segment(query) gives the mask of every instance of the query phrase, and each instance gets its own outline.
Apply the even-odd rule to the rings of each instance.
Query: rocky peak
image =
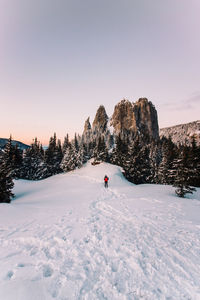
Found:
[[[89,116],[85,122],[84,129],[84,133],[85,133],[90,130],[91,130],[91,125],[89,119],[90,119]]]
[[[133,105],[132,104],[129,100],[123,99],[115,106],[113,115],[112,116],[111,120],[111,124],[116,132],[119,132],[123,130],[134,130],[136,126],[135,121],[133,109]]]
[[[146,98],[140,98],[136,103],[132,103],[128,100],[124,99],[118,103],[115,107],[113,115],[111,120],[111,124],[114,128],[115,132],[126,131],[133,131],[134,133],[138,133],[149,134],[152,138],[158,139],[159,137],[158,121],[157,116],[157,112],[155,108],[151,102]]]
[[[146,98],[140,98],[137,102],[133,103],[133,107],[136,123],[137,129],[143,133],[145,134],[147,133],[152,137],[155,139],[159,139],[159,132],[158,121],[157,112],[153,104]]]
[[[107,124],[108,121],[108,117],[106,113],[105,107],[102,104],[98,109],[94,120],[92,125],[93,131],[99,130],[103,132],[104,131],[105,131]]]

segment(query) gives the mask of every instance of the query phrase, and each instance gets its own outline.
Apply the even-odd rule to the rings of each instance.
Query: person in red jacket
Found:
[[[105,188],[108,188],[108,181],[109,179],[107,175],[106,174],[104,178]]]

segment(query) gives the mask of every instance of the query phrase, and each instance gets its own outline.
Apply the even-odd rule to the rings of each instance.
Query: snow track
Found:
[[[10,206],[2,204],[2,222],[0,230],[0,262],[1,266],[0,279],[0,299],[30,300],[34,299],[41,300],[57,299],[64,300],[86,299],[90,300],[97,299],[150,299],[200,299],[200,246],[199,221],[200,201],[186,199],[181,201],[172,196],[172,187],[150,186],[135,186],[128,183],[122,178],[117,167],[105,164],[95,167],[88,166],[71,174],[54,177],[57,188],[54,192],[53,178],[37,183],[25,182],[17,183],[19,186],[16,192],[22,195],[32,188],[34,193],[18,199]],[[100,182],[105,172],[111,177],[109,189],[105,189]],[[61,199],[55,203],[58,191]],[[79,181],[79,191],[74,191]]]

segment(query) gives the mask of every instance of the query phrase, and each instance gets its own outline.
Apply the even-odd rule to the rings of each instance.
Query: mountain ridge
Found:
[[[196,120],[198,121],[192,121],[192,122],[175,125],[163,128],[161,128],[159,133],[161,138],[164,136],[168,138],[170,136],[172,140],[175,144],[184,144],[186,141],[186,144],[191,144],[192,139],[193,135],[196,139],[197,145],[200,145],[200,120]]]
[[[22,142],[14,140],[12,140],[12,144],[14,147],[17,143],[18,145],[18,146],[21,150],[25,150],[29,148],[30,148],[30,146]],[[9,139],[7,138],[0,138],[0,149],[3,149],[7,143]]]

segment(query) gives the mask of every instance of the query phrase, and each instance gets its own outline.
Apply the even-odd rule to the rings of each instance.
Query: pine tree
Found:
[[[83,164],[87,161],[85,149],[83,144],[81,144],[77,153],[76,158],[76,166],[79,168],[81,168]]]
[[[63,155],[64,155],[67,149],[70,145],[69,139],[69,135],[67,134],[64,139],[64,144],[63,142],[62,151]]]
[[[159,168],[158,166],[160,165],[162,158],[162,154],[160,141],[157,141],[153,140],[149,146],[150,148],[150,157],[151,175],[149,179],[151,184],[152,183],[159,183],[158,172]]]
[[[135,168],[136,170],[137,159],[136,159],[141,149],[140,141],[138,136],[134,139],[136,140],[131,140],[131,141],[128,146],[127,156],[126,163],[123,163],[124,174],[127,179],[132,182],[134,182],[136,181],[135,177],[136,175]]]
[[[18,145],[17,143],[14,147],[12,140],[12,138],[11,135],[4,149],[4,158],[5,164],[9,166],[9,167],[12,171],[12,177],[14,178],[18,178],[20,175],[20,170],[22,166],[22,162],[23,158],[22,157],[23,151],[19,149]]]
[[[14,170],[13,169],[14,173],[13,175],[15,178],[19,178],[20,177],[21,167],[22,169],[23,157],[23,151],[19,149],[18,144],[16,144],[14,148],[12,162],[12,166]]]
[[[13,186],[14,188],[13,175],[13,167],[12,162],[13,152],[12,139],[10,135],[10,138],[0,159],[0,202],[10,203],[11,199],[14,195],[12,192]]]
[[[115,137],[115,146],[112,152],[110,160],[111,160],[111,163],[121,166],[123,168],[125,167],[128,159],[128,146],[129,140],[128,142],[128,137],[120,134],[116,136]]]
[[[30,148],[26,150],[24,154],[22,168],[21,167],[20,177],[24,179],[34,180],[38,180],[46,178],[50,176],[51,174],[49,167],[46,162],[44,158],[44,152],[40,144],[37,140],[37,138],[36,137],[33,143],[32,143]]]
[[[61,172],[60,164],[62,160],[63,156],[63,154],[60,140],[59,139],[57,143],[56,133],[54,133],[54,136],[50,138],[49,145],[46,151],[45,152],[45,160],[48,166],[51,173],[51,175],[57,174]]]
[[[13,145],[12,144],[12,138],[11,135],[4,149],[3,158],[5,165],[6,166],[9,168],[12,174],[13,177],[14,173],[14,155],[15,149]]]
[[[173,169],[175,170],[174,175],[174,182],[173,186],[176,187],[176,191],[175,189],[176,194],[180,197],[184,197],[187,193],[193,193],[194,190],[195,192],[195,188],[192,187],[188,184],[190,176],[190,169],[189,169],[187,164],[188,156],[188,149],[185,145],[185,147],[181,147],[178,158],[174,160]]]
[[[158,179],[159,183],[163,184],[167,184],[168,183],[169,167],[168,153],[168,149],[163,148],[162,151],[162,160],[158,168]]]
[[[77,153],[75,148],[73,144],[71,144],[70,147],[68,147],[65,154],[63,158],[60,166],[63,171],[65,172],[73,170],[77,167]]]
[[[96,148],[95,146],[94,153],[94,161],[102,161],[106,162],[108,159],[108,153],[104,138],[103,134],[102,136],[100,135],[97,139]]]
[[[53,137],[50,137],[49,145],[45,152],[45,158],[46,162],[49,166],[53,166],[55,162],[55,158],[56,144],[56,134],[55,132]]]
[[[61,162],[63,158],[63,155],[61,143],[60,139],[58,139],[56,147],[54,157],[55,155],[55,162],[54,166],[56,174],[59,173],[63,172],[62,171],[62,170],[60,166]]]
[[[173,142],[172,141],[170,137],[168,139],[166,138],[162,138],[162,146],[161,150],[162,154],[162,160],[158,168],[158,179],[159,183],[164,184],[173,184],[174,177],[173,172],[173,161],[176,159],[177,155],[177,148]]]
[[[77,153],[79,149],[79,145],[76,133],[75,134],[73,143],[76,151]]]
[[[193,186],[200,187],[200,147],[198,146],[197,145],[196,139],[193,135],[191,146],[189,150],[188,164],[190,168],[190,173],[191,175],[189,179],[189,184]]]
[[[130,162],[127,169],[125,167],[125,175],[128,180],[136,184],[139,184],[146,183],[150,182],[151,172],[151,168],[149,154],[149,147],[147,146],[142,146],[136,142],[135,146],[132,151],[133,151],[133,156],[131,160],[130,158]]]
[[[6,203],[10,203],[11,199],[14,195],[12,192],[12,190],[14,186],[14,184],[11,173],[13,172],[7,168],[2,160],[0,162],[0,203],[4,202]]]

